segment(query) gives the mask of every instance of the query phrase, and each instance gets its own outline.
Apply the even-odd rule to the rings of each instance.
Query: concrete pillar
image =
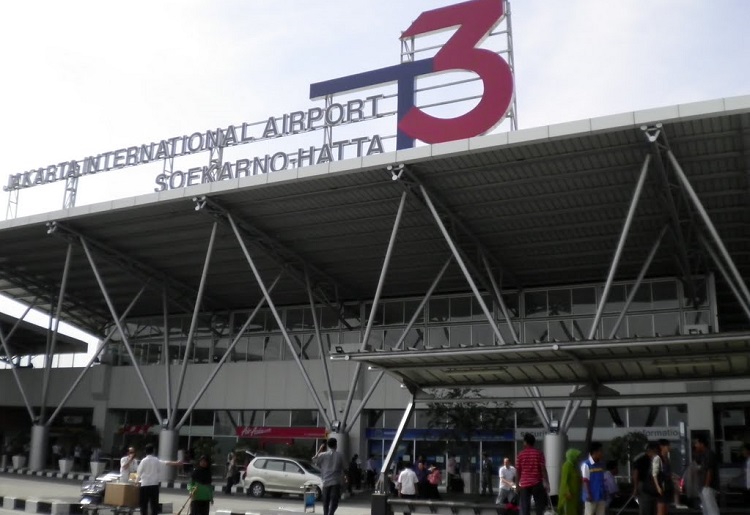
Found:
[[[349,434],[345,433],[330,433],[328,438],[334,438],[337,442],[337,451],[343,454],[347,462],[348,462],[351,457],[349,454]]]
[[[568,442],[567,435],[550,433],[544,436],[544,451],[546,466],[550,484],[550,495],[557,495],[559,491],[559,486],[561,471]]]
[[[29,465],[29,469],[33,471],[40,471],[45,470],[47,454],[47,445],[49,433],[49,428],[46,426],[37,424],[32,426]]]
[[[161,460],[174,461],[176,458],[176,454],[179,436],[179,431],[162,428],[159,434],[159,439],[158,456]],[[165,467],[164,473],[165,477],[163,479],[166,481],[175,480],[177,469],[174,467]]]

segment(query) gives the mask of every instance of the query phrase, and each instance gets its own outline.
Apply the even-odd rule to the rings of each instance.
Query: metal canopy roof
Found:
[[[119,257],[111,261],[98,256],[97,263],[118,312],[122,312],[143,284],[133,270],[146,270],[171,284],[184,300],[197,290],[214,217],[196,211],[192,197],[203,194],[289,250],[269,256],[250,247],[264,281],[269,284],[284,264],[300,257],[320,271],[311,278],[320,285],[335,279],[341,299],[358,300],[372,298],[403,188],[384,167],[401,162],[451,210],[524,287],[604,280],[644,157],[650,151],[639,125],[649,121],[662,121],[671,146],[745,276],[750,275],[749,217],[750,97],[740,97],[499,134],[341,162],[153,194],[8,221],[0,223],[0,292],[27,303],[41,295],[40,307],[47,310],[59,291],[67,241],[47,233],[46,222],[54,221],[105,246]],[[413,196],[409,196],[383,296],[422,295],[450,252],[427,209]],[[262,296],[232,232],[221,225],[209,273],[203,306],[206,311],[245,308],[258,302]],[[81,248],[75,249],[67,288],[64,319],[97,332],[111,317]],[[659,196],[654,173],[645,188],[617,276],[634,277],[667,216]],[[286,275],[272,295],[279,305],[307,304],[307,294],[299,282]],[[677,276],[671,240],[666,239],[649,272],[650,276]],[[162,308],[158,287],[138,301],[130,316],[158,316]],[[452,264],[436,293],[469,290],[457,266]],[[123,268],[116,260],[136,262]]]
[[[11,357],[32,356],[44,354],[47,342],[47,328],[24,321],[20,321],[18,327],[11,338],[7,340]],[[78,353],[85,353],[88,347],[86,343],[58,332],[55,354]],[[0,328],[5,338],[17,321],[16,317],[0,312]],[[5,354],[0,346],[0,356],[5,359]]]
[[[423,350],[417,351],[367,352],[334,355],[331,359],[346,359],[356,361],[387,372],[404,384],[418,389],[447,387],[553,385],[630,383],[656,381],[679,381],[750,376],[750,333],[682,337],[574,342],[564,342],[552,344],[530,344]]]

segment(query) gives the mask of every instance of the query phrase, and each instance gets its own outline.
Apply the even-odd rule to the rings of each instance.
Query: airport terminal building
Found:
[[[605,441],[634,432],[674,441],[673,450],[685,459],[691,435],[707,433],[726,464],[738,459],[742,442],[750,441],[750,209],[750,95],[476,136],[429,132],[421,119],[397,134],[396,149],[387,149],[376,136],[341,144],[328,135],[322,147],[297,152],[298,165],[277,153],[263,159],[227,161],[221,149],[243,142],[249,125],[106,154],[102,166],[116,168],[162,158],[166,164],[155,193],[0,222],[0,292],[102,338],[87,367],[28,366],[32,356],[81,352],[80,343],[60,337],[52,320],[47,331],[7,317],[0,319],[5,368],[0,371],[0,432],[6,444],[29,444],[31,469],[44,468],[52,442],[70,443],[93,426],[104,451],[116,454],[128,442],[157,437],[164,457],[207,437],[218,442],[217,455],[235,447],[307,455],[328,434],[340,435],[350,454],[445,460],[455,443],[431,421],[430,405],[447,389],[479,389],[487,400],[510,404],[507,428],[474,436],[467,458],[514,455],[522,433],[564,436],[576,446],[591,438]],[[297,116],[300,132],[317,116],[322,130],[344,121],[344,110],[378,118],[363,99],[332,104],[330,96],[356,88],[364,75],[312,85],[311,97],[326,97],[326,109]],[[11,189],[78,177],[76,165],[16,175],[8,182]],[[211,166],[182,173],[168,167],[179,146],[209,151]],[[263,127],[262,137],[274,138],[294,125],[293,113]],[[439,66],[430,60],[401,63],[415,76]],[[99,159],[82,162],[83,171],[99,172]],[[511,93],[501,114],[513,113]]]

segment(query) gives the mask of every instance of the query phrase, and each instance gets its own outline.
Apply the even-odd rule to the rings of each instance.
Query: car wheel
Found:
[[[315,489],[315,497],[316,501],[321,501],[322,497],[322,492],[321,488],[316,486]]]
[[[249,493],[254,497],[259,498],[264,496],[265,490],[264,486],[262,483],[255,481],[257,482],[253,482],[250,486]]]

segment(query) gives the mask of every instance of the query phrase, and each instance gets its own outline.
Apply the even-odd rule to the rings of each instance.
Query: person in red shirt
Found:
[[[536,515],[542,515],[547,505],[547,498],[549,490],[549,483],[544,455],[541,451],[535,448],[535,437],[527,432],[524,436],[524,449],[517,455],[516,464],[520,502],[520,515],[530,515],[531,501],[533,495]]]

